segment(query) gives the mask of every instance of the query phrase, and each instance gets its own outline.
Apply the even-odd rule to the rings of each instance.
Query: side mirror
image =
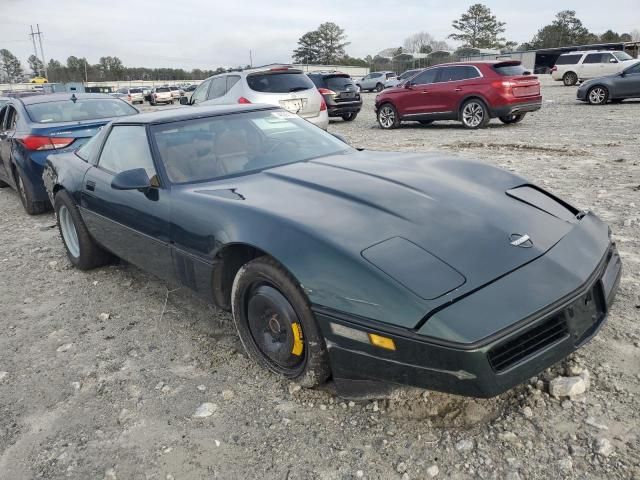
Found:
[[[181,96],[179,101],[181,105],[189,105],[189,99],[185,96]]]
[[[409,81],[408,81],[403,84],[403,85],[405,89],[412,89],[413,87],[413,83]]]
[[[146,193],[151,187],[150,180],[145,169],[141,168],[134,169],[123,171],[115,175],[111,183],[111,188],[118,190],[138,190]]]
[[[611,63],[618,63],[616,59],[612,58],[608,61]]]

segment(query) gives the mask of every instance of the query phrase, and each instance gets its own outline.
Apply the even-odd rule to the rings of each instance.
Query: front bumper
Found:
[[[585,84],[582,84],[577,90],[576,94],[576,98],[581,101],[587,101],[587,98],[588,86],[585,86]]]
[[[617,290],[621,273],[621,262],[615,246],[611,243],[603,257],[586,281],[574,291],[518,323],[515,329],[506,329],[482,342],[466,344],[438,341],[412,331],[391,327],[362,318],[358,318],[320,307],[314,307],[314,312],[327,344],[333,375],[339,388],[347,382],[367,384],[371,380],[387,383],[408,385],[473,397],[490,397],[503,393],[561,360],[593,338],[603,325]],[[395,351],[386,350],[336,334],[332,323],[392,338],[396,347]]]

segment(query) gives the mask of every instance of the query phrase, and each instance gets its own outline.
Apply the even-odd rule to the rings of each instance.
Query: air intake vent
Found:
[[[560,313],[552,317],[539,325],[508,341],[495,347],[489,351],[488,356],[489,361],[494,371],[499,372],[503,371],[514,365],[538,351],[564,338],[568,335],[568,329],[564,318],[564,314]]]

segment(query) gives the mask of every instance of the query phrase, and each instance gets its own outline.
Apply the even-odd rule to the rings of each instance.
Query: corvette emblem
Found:
[[[510,244],[517,247],[526,248],[530,248],[534,245],[528,233],[523,235],[514,233],[510,235]]]

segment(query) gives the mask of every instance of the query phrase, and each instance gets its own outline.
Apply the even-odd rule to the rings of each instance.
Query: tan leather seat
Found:
[[[246,133],[242,130],[231,130],[219,133],[216,138],[214,147],[215,155],[217,159],[219,169],[227,175],[243,171],[250,158],[250,147],[248,143]]]

